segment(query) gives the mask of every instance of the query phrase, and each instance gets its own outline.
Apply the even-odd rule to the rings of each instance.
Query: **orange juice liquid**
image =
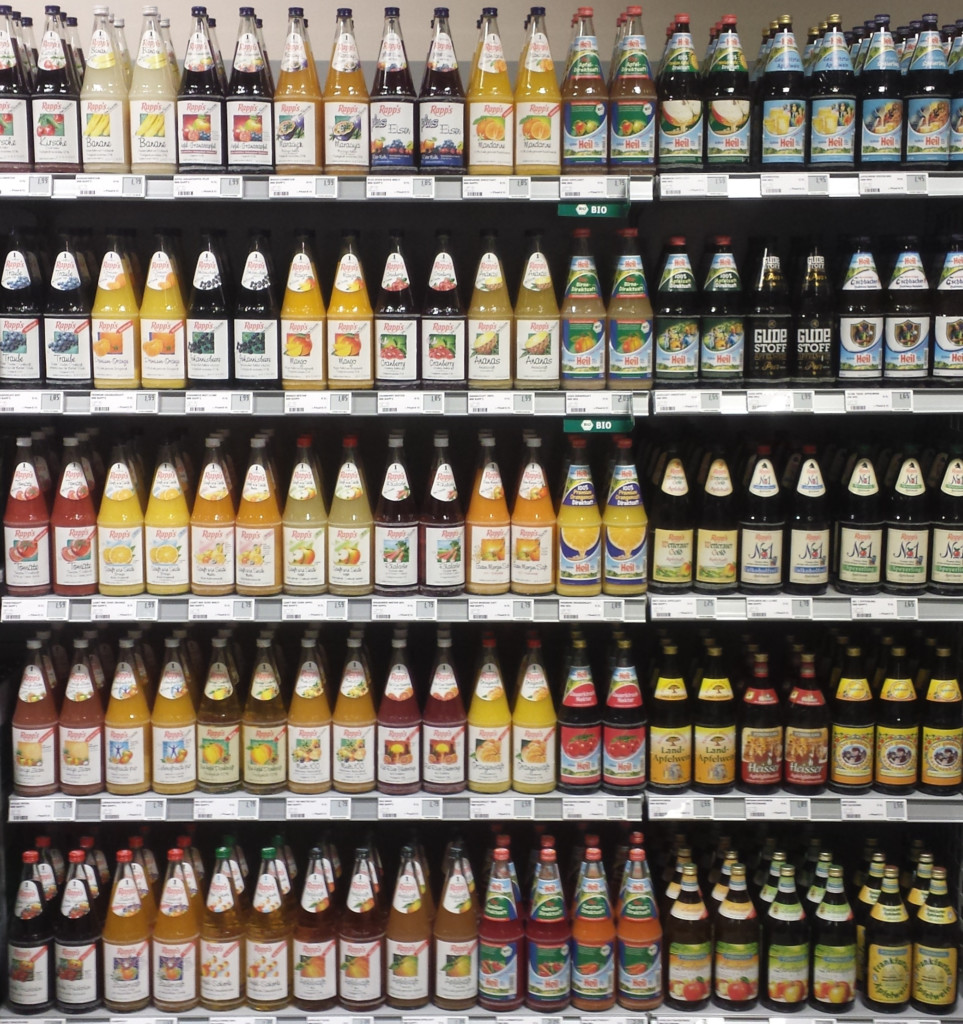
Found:
[[[326,387],[325,346],[325,309],[315,264],[306,246],[295,253],[290,264],[286,288],[281,309],[281,366],[282,388],[300,390],[322,389]]]
[[[120,250],[112,249],[106,252],[102,261],[95,300],[91,312],[91,328],[94,387],[99,388],[137,388],[140,383],[141,362],[140,355],[140,317],[128,267]]]
[[[351,246],[340,257],[328,310],[327,337],[328,379],[330,387],[341,389],[371,389],[374,383],[373,336],[373,312],[360,261]]]
[[[151,258],[141,306],[142,383],[145,388],[171,389],[184,388],[186,384],[186,310],[175,265],[169,253],[158,249]]]
[[[251,441],[252,456],[244,481],[236,519],[236,589],[239,594],[263,596],[280,593],[282,585],[282,521],[273,474],[265,457],[266,441],[262,438],[256,438]]]
[[[489,15],[482,18],[479,40],[467,93],[468,174],[473,175],[496,174],[512,174],[514,169],[514,126],[515,102],[496,19]]]
[[[528,594],[550,593],[555,586],[554,558],[556,543],[556,517],[544,469],[538,459],[538,447],[530,441],[528,454],[521,476],[511,520],[511,584],[513,593]]]
[[[494,459],[494,440],[490,437],[483,437],[481,463],[478,468],[466,519],[466,540],[469,556],[466,586],[466,592],[480,594],[500,594],[508,591],[510,583],[510,561],[508,552],[511,520],[509,515],[500,471]]]

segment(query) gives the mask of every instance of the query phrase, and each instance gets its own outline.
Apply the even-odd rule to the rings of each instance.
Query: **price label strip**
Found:
[[[287,797],[285,814],[287,820],[347,820],[351,818],[352,802],[350,797],[345,797],[323,796],[325,797]]]
[[[221,820],[259,820],[259,797],[237,797],[227,798],[194,798],[194,819]]]
[[[686,819],[690,818],[709,819],[714,818],[714,799],[710,797],[651,797],[647,797],[649,814],[652,819]]]
[[[167,819],[167,800],[163,797],[131,798],[120,798],[102,797],[100,802],[101,818],[105,820],[153,820],[162,821]]]
[[[763,820],[767,819],[778,820],[811,820],[811,803],[809,798],[769,797],[745,797],[745,814],[746,820]]]
[[[605,797],[563,797],[562,804],[562,816],[564,820],[625,820],[628,816],[628,800],[624,797],[609,798]]]
[[[873,821],[908,821],[908,807],[906,798],[841,798],[840,803],[840,815],[842,820]]]
[[[534,819],[535,803],[533,798],[504,797],[470,797],[470,812],[473,819],[493,820],[504,819]]]
[[[55,821],[76,821],[76,798],[58,797],[34,798],[10,797],[8,820],[12,822]]]
[[[378,820],[403,820],[442,819],[443,804],[440,797],[378,797]]]

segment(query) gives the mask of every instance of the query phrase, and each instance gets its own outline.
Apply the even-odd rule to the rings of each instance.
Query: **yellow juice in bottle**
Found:
[[[602,586],[603,593],[620,596],[642,595],[647,590],[647,516],[643,505],[637,470],[631,455],[631,439],[619,438],[617,442],[617,454],[602,519],[602,539],[604,552]]]
[[[281,311],[281,368],[282,388],[298,390],[322,389],[326,387],[325,354],[325,309],[315,264],[307,237],[298,240],[290,265]]]
[[[190,585],[189,509],[170,445],[164,444],[160,450],[144,520],[145,534],[147,592],[159,595],[188,593]]]
[[[164,794],[176,794],[190,792],[196,787],[197,771],[196,746],[196,713],[177,639],[168,636],[165,640],[164,661],[151,715],[153,739],[153,787],[156,792]]]
[[[331,729],[332,715],[328,700],[324,667],[318,659],[314,641],[307,636],[301,640],[301,653],[287,716],[288,752],[287,780],[289,791],[297,793],[320,793],[331,789]]]
[[[369,98],[354,33],[354,24],[350,9],[342,8],[338,10],[335,37],[323,94],[324,138],[325,136],[324,173],[338,175],[363,175],[368,172],[370,151]]]
[[[496,251],[496,231],[484,231],[482,238],[482,255],[479,261],[468,316],[468,388],[493,389],[507,389],[512,386],[513,356],[514,314],[501,261]]]
[[[129,91],[131,162],[131,171],[136,174],[174,174],[176,170],[176,84],[160,29],[157,7],[144,7],[141,38],[136,60],[133,65]]]
[[[357,458],[357,437],[350,435],[344,438],[342,460],[328,517],[328,567],[329,589],[332,594],[351,596],[370,594],[373,589],[373,518],[364,476]]]
[[[151,783],[152,747],[151,716],[146,695],[139,682],[136,674],[133,641],[128,638],[120,638],[118,658],[111,686],[110,697],[104,718],[105,740],[107,751],[105,766],[105,785],[108,793],[123,795],[142,793],[150,789]]]
[[[468,171],[469,175],[498,174],[512,174],[514,169],[514,125],[515,103],[494,8],[486,8],[481,20],[479,38],[467,93]]]
[[[468,551],[466,592],[478,594],[499,594],[508,592],[510,584],[510,561],[509,557],[510,519],[501,474],[495,458],[494,439],[489,433],[479,436],[480,454],[474,485],[466,517],[466,540]]]
[[[129,270],[123,255],[119,238],[115,236],[108,241],[109,248],[102,260],[95,299],[91,312],[91,329],[94,387],[99,388],[135,388],[139,386],[141,369],[139,331],[140,327],[139,312]]]
[[[208,437],[205,442],[207,457],[203,466],[191,515],[191,592],[200,595],[218,595],[232,593],[234,589],[235,571],[234,543],[235,539],[235,507],[230,485],[230,478],[220,452],[221,442],[219,437]]]
[[[473,792],[494,793],[507,791],[511,783],[511,736],[512,718],[503,677],[496,653],[494,636],[487,632],[483,637],[481,654],[472,698],[467,718],[468,734],[468,789]]]
[[[529,36],[520,58],[515,94],[515,173],[521,175],[556,175],[560,172],[561,150],[561,96],[545,25],[545,14],[532,15]]]
[[[124,1014],[134,1012],[146,1006],[150,999],[150,923],[134,877],[131,849],[117,851],[117,867],[110,895],[102,936],[103,955],[105,963],[122,963],[125,969],[104,971],[104,1004],[111,1012]]]
[[[320,174],[322,169],[321,90],[315,62],[303,18],[300,14],[289,14],[287,33],[274,101],[275,162],[277,174]]]
[[[97,519],[99,569],[98,576],[100,593],[106,596],[128,596],[143,593],[145,585],[144,550],[144,514],[131,469],[120,446],[116,446],[112,455]]]
[[[560,314],[548,261],[542,249],[541,235],[532,232],[529,253],[514,307],[516,343],[515,348],[515,383],[518,388],[546,389],[558,387],[560,378]]]
[[[342,248],[329,304],[326,329],[327,339],[327,368],[329,387],[341,389],[371,389],[374,383],[373,334],[373,312],[361,264],[356,252],[357,241],[353,233],[347,232],[342,237]]]
[[[271,639],[259,636],[254,667],[241,721],[242,783],[246,791],[265,794],[275,792],[283,788],[287,777],[287,716],[278,673],[271,649]]]
[[[311,447],[311,437],[303,434],[297,441],[295,460],[282,519],[283,553],[283,589],[286,594],[322,594],[327,589],[326,566],[326,535],[328,515],[324,503],[319,469]]]
[[[512,788],[518,792],[537,793],[551,792],[556,786],[556,740],[557,718],[541,654],[541,641],[533,635],[528,641],[528,648],[520,669],[512,720]]]
[[[563,596],[593,596],[601,593],[601,518],[590,467],[588,463],[585,438],[572,438],[570,462],[557,517],[558,533],[558,558],[556,591]]]
[[[357,793],[374,790],[376,783],[376,711],[371,691],[370,678],[363,658],[360,637],[349,635],[339,690],[332,718],[332,780],[334,789],[340,792]]]
[[[150,262],[141,305],[142,385],[146,388],[171,389],[185,388],[186,383],[186,357],[185,344],[187,311],[183,299],[177,268],[166,239],[159,238]]]
[[[124,174],[130,172],[130,152],[128,88],[123,66],[114,45],[109,9],[105,6],[94,6],[94,26],[89,46],[86,52],[86,65],[80,97],[82,157],[84,165],[88,172]]]
[[[514,593],[529,595],[552,592],[555,585],[554,559],[556,544],[556,516],[540,454],[541,439],[533,436],[526,439],[526,453],[511,519],[511,588]]]
[[[280,593],[282,584],[282,524],[274,476],[266,452],[267,438],[256,437],[251,439],[251,454],[241,493],[236,520],[236,589],[239,594],[262,596]]]

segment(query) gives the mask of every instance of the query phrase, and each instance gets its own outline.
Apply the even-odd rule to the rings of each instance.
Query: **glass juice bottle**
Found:
[[[363,660],[360,637],[349,636],[339,691],[333,714],[332,750],[333,756],[332,776],[334,789],[340,792],[356,793],[369,792],[375,788],[376,712],[367,668]]]
[[[83,164],[90,172],[123,174],[130,170],[130,151],[128,89],[123,67],[114,46],[108,7],[98,5],[93,8],[94,24],[89,47],[86,54],[86,68],[80,95],[81,138]]]
[[[418,117],[420,160],[420,170],[431,173],[462,173],[465,167],[465,96],[449,26],[449,7],[435,7],[431,25],[433,33],[418,98]]]
[[[328,698],[328,685],[325,668],[312,638],[306,636],[301,639],[301,652],[294,679],[294,686],[287,715],[287,743],[289,763],[287,769],[288,790],[297,793],[319,793],[328,791],[331,786],[331,742],[332,716]]]
[[[191,7],[192,24],[178,90],[177,102],[178,172],[216,173],[226,171],[225,138],[225,113],[224,90],[218,71],[206,8]]]
[[[91,326],[93,375],[95,388],[137,388],[140,384],[141,363],[139,307],[135,295],[128,261],[122,247],[120,235],[108,237],[108,248],[101,262],[97,288],[91,312]]]
[[[146,579],[147,592],[153,594],[180,594],[188,592],[190,583],[189,530],[190,517],[184,492],[175,464],[174,451],[168,443],[160,447],[145,517]]]
[[[290,999],[292,975],[291,949],[293,926],[283,902],[281,879],[278,874],[277,850],[273,847],[266,847],[261,850],[261,857],[255,890],[247,916],[245,932],[246,1000],[248,1006],[260,1012],[270,1012],[285,1007]]]
[[[187,309],[184,305],[178,269],[171,238],[164,234],[156,236],[155,247],[150,260],[140,311],[141,341],[141,369],[143,386],[162,389],[182,388],[186,387],[186,346],[185,341]]]
[[[515,102],[497,22],[497,7],[483,7],[479,26],[479,38],[467,94],[468,146],[468,173],[472,175],[495,174],[511,174],[514,169]]]
[[[281,307],[281,383],[283,389],[300,389],[313,390],[326,388],[325,341],[325,309],[309,236],[299,235],[289,267],[287,281]]]
[[[145,1007],[150,1000],[151,983],[150,954],[150,923],[139,893],[133,870],[131,849],[118,850],[116,857],[117,865],[111,890],[106,920],[103,927],[104,1005],[113,1013],[132,1013]]]
[[[468,386],[472,388],[499,389],[511,387],[513,370],[514,312],[511,304],[502,263],[496,251],[497,231],[487,230],[482,233],[482,253],[477,267],[474,288],[468,312],[467,330],[468,348]]]
[[[158,7],[144,6],[139,49],[133,65],[129,92],[131,169],[134,173],[173,174],[177,170],[176,155],[177,140],[176,125],[176,82],[159,26]]]
[[[191,517],[191,593],[199,595],[221,595],[234,592],[234,569],[235,507],[230,485],[230,476],[222,455],[220,437],[207,437],[205,441],[206,459],[201,471]]]
[[[83,167],[80,143],[80,115],[79,88],[69,65],[71,60],[66,40],[62,34],[59,7],[49,5],[44,7],[45,21],[37,56],[37,70],[32,90],[30,136],[34,142],[34,170],[39,173],[79,173]],[[19,155],[23,164],[29,164],[29,149],[24,139]]]
[[[268,441],[263,437],[256,437],[251,440],[249,464],[244,479],[236,520],[236,589],[239,594],[258,596],[279,594],[282,587],[282,520],[272,466],[266,450]]]
[[[364,477],[357,455],[357,437],[348,434],[343,441],[342,460],[328,517],[328,564],[330,593],[352,597],[367,594],[373,590],[373,519]]]
[[[330,62],[323,93],[324,139],[324,173],[338,175],[367,174],[370,150],[369,95],[365,82],[354,32],[354,22],[351,8],[338,8],[336,14],[337,21]]]
[[[139,684],[136,673],[133,641],[122,637],[118,642],[118,658],[111,685],[110,697],[104,720],[106,749],[105,780],[107,792],[119,795],[128,795],[146,792],[151,787],[152,743],[151,717],[147,697]]]
[[[271,639],[259,636],[249,691],[241,720],[242,784],[247,791],[262,794],[269,794],[283,790],[287,777],[287,715],[277,667],[271,649]]]
[[[552,175],[559,173],[561,156],[561,97],[546,29],[545,7],[534,7],[531,13],[529,33],[520,61],[515,91],[515,174]]]
[[[418,512],[411,489],[404,451],[404,431],[391,431],[388,442],[388,461],[374,518],[375,591],[384,594],[416,593],[418,587]]]
[[[233,1009],[243,1005],[245,986],[244,968],[245,932],[240,896],[235,886],[231,863],[233,852],[228,846],[220,846],[215,851],[215,864],[209,885],[200,926],[200,1005],[206,1009],[216,1011]]]
[[[323,162],[321,103],[321,88],[301,6],[288,9],[288,25],[278,81],[274,97],[274,136],[276,170],[278,174],[320,174]]]
[[[295,459],[282,518],[283,558],[283,591],[289,594],[320,594],[326,590],[327,512],[324,501],[319,468],[309,434],[297,438]]]
[[[466,587],[467,592],[479,594],[504,594],[509,590],[511,562],[509,558],[510,520],[501,474],[494,453],[494,437],[487,433],[479,435],[480,450],[473,491],[466,518],[466,541],[469,559]]]
[[[348,231],[342,234],[341,252],[328,308],[327,331],[327,353],[329,385],[333,388],[354,389],[370,389],[374,383],[373,333],[373,312],[361,263],[357,255],[357,235]]]
[[[274,173],[273,95],[274,90],[270,80],[270,69],[259,41],[253,7],[240,7],[237,39],[227,91],[226,107],[227,163],[229,172],[260,173]]]
[[[145,585],[144,549],[144,514],[131,471],[122,447],[116,445],[112,453],[97,519],[99,593],[106,595],[131,595],[143,593]]]
[[[372,170],[376,173],[410,172],[414,170],[419,150],[416,127],[416,96],[406,54],[400,23],[400,8],[386,7],[382,39],[371,91],[370,114],[370,161]]]

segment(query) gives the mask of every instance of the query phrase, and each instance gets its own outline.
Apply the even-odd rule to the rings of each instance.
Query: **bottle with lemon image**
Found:
[[[258,637],[257,650],[248,694],[241,720],[241,737],[242,783],[247,791],[260,794],[274,793],[284,788],[287,776],[287,717],[278,671],[271,648],[271,640],[267,637]]]
[[[121,445],[114,445],[97,519],[99,567],[99,592],[106,596],[128,596],[143,593],[145,585],[144,556],[144,512],[137,493],[132,470]]]
[[[582,437],[573,437],[565,483],[557,518],[558,528],[557,593],[564,596],[595,596],[602,592],[602,546],[601,541],[602,519],[598,506],[591,468],[588,461],[586,440]]]
[[[146,557],[146,584],[148,593],[159,595],[186,594],[190,586],[190,555],[189,532],[190,514],[175,462],[175,454],[170,443],[163,443],[160,448],[144,522]]]
[[[222,636],[211,639],[211,656],[197,713],[198,788],[204,792],[215,793],[228,792],[240,787],[240,757],[241,707],[237,688],[229,666],[227,642]]]

